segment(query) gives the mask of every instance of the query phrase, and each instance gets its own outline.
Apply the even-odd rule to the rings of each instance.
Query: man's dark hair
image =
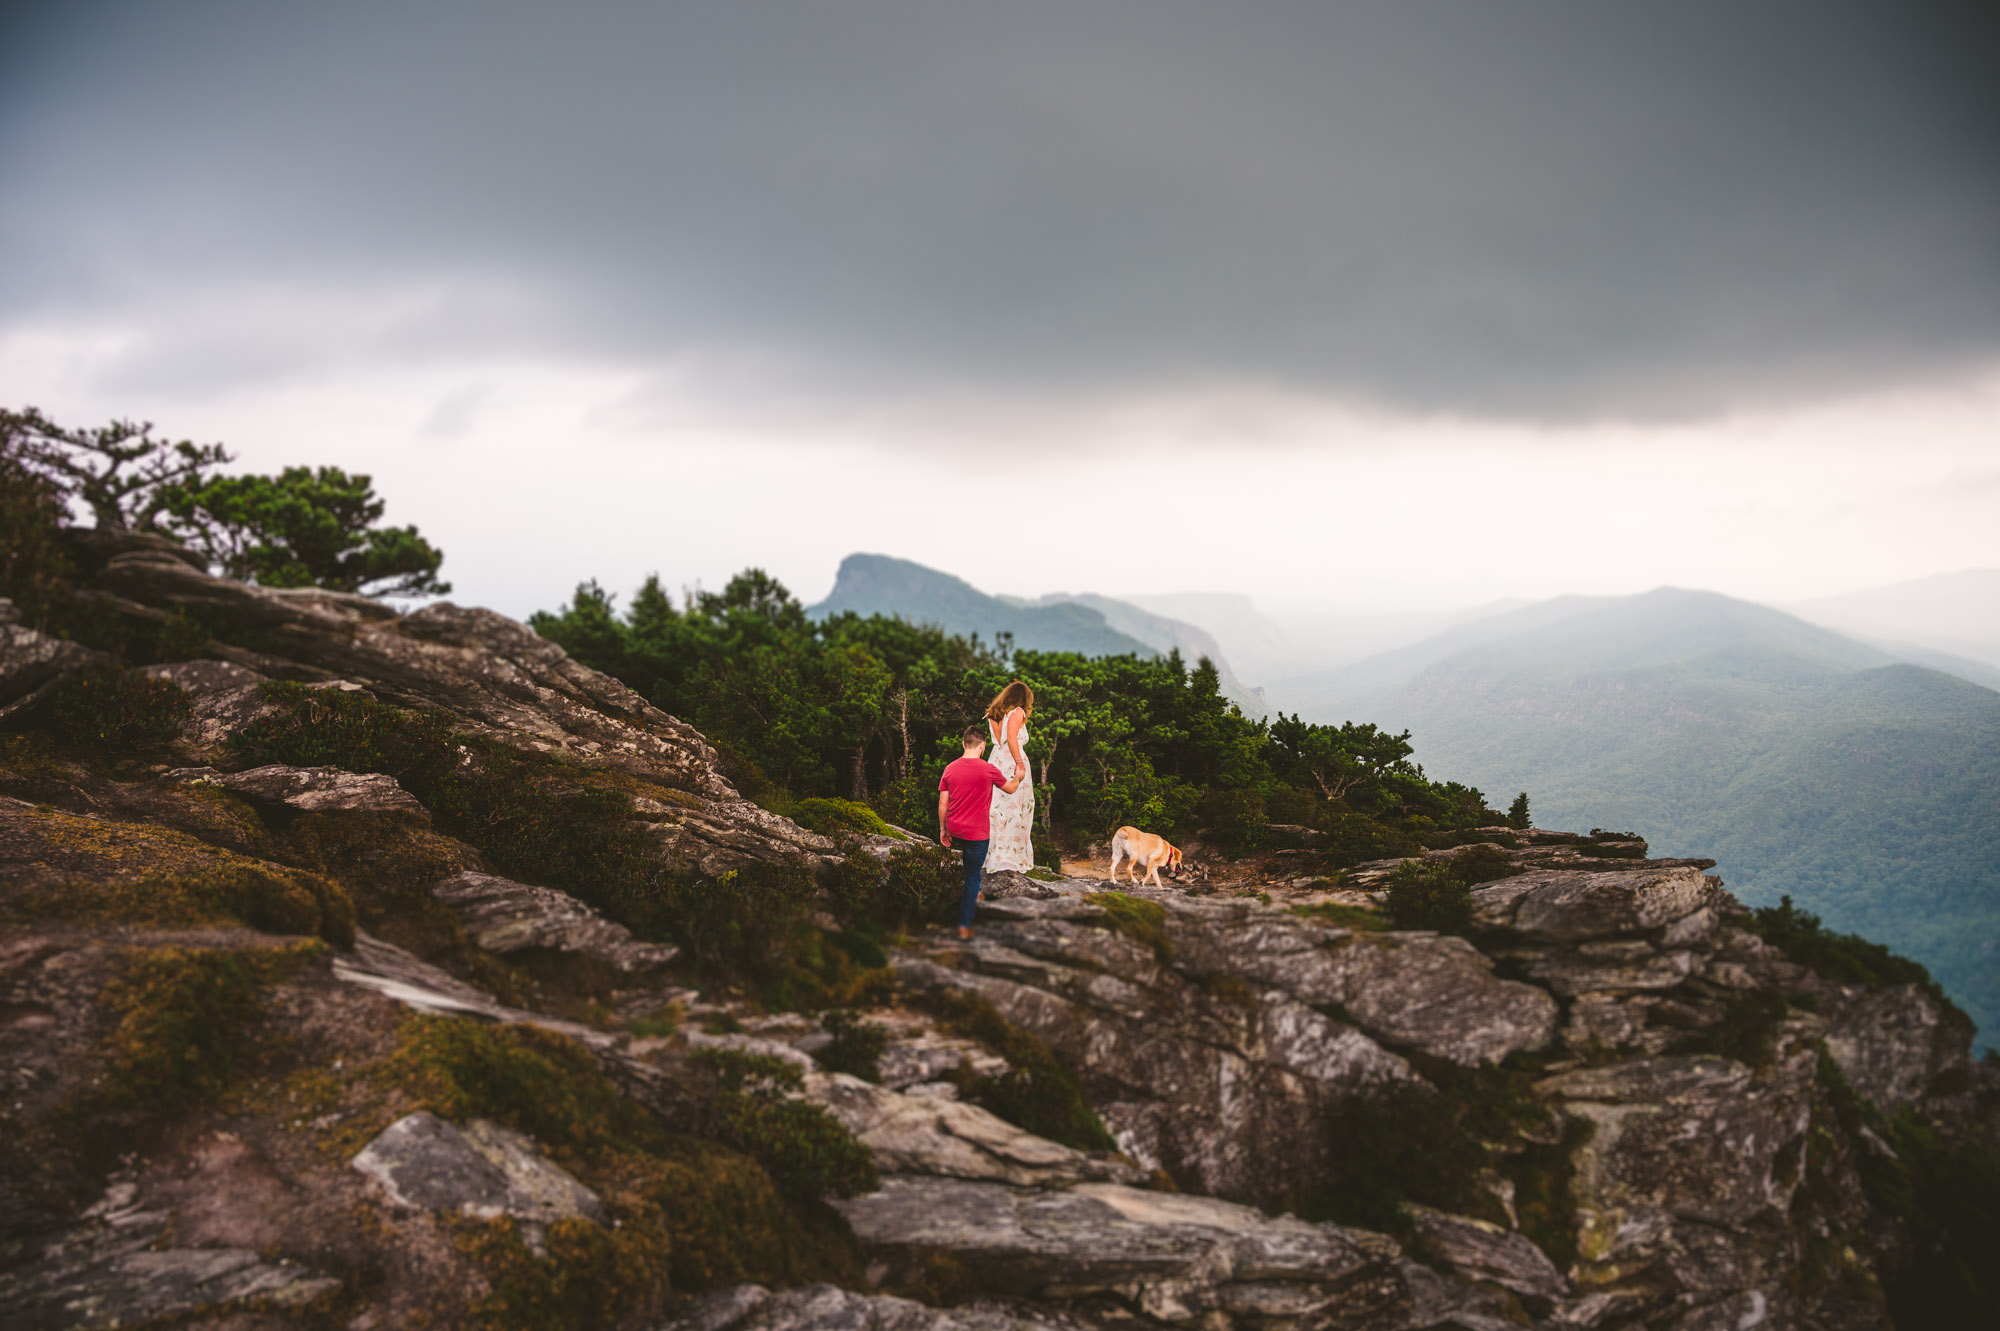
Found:
[[[987,735],[982,727],[975,725],[966,727],[962,734],[963,745],[969,746],[975,744],[984,745],[987,741]]]

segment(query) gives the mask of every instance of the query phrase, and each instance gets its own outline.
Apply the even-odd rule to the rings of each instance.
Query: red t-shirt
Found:
[[[948,794],[944,830],[951,836],[967,840],[985,840],[990,838],[991,790],[1007,784],[1008,778],[997,766],[980,758],[962,757],[945,767],[938,789]]]

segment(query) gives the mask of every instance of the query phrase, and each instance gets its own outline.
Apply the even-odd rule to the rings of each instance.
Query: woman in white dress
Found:
[[[1034,707],[1033,692],[1023,680],[1015,679],[995,697],[985,712],[993,746],[988,758],[1012,781],[1017,772],[1023,774],[1020,784],[1010,796],[996,787],[992,795],[990,840],[985,865],[987,872],[1005,870],[1024,872],[1033,867],[1032,825],[1034,810],[1032,771],[1022,749],[1028,738],[1026,722]]]

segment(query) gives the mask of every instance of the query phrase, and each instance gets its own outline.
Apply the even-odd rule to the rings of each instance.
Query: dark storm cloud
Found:
[[[760,358],[851,387],[944,385],[1005,391],[1116,392],[1242,379],[1416,408],[1547,418],[1680,415],[1947,374],[2000,352],[2000,50],[1977,8],[1800,2],[1323,5],[1146,3],[733,3],[693,5],[49,5],[0,28],[0,322],[123,319],[149,331],[127,372],[156,382],[305,371],[341,359],[503,352],[651,363],[694,348]],[[303,289],[358,303],[352,323],[286,299]]]

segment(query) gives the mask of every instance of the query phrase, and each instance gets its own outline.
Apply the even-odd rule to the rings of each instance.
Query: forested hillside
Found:
[[[1096,840],[1128,822],[1178,838],[1198,836],[1231,853],[1261,845],[1271,823],[1307,826],[1330,834],[1352,861],[1415,849],[1425,836],[1500,819],[1472,787],[1431,781],[1410,760],[1409,740],[1365,723],[1334,727],[1249,719],[1220,693],[1218,671],[1205,659],[1191,668],[1174,652],[1163,658],[1017,650],[1005,655],[991,646],[887,616],[840,613],[813,620],[783,586],[758,570],[747,570],[718,593],[697,593],[680,606],[650,578],[621,613],[598,585],[586,582],[567,606],[532,618],[533,627],[584,662],[622,679],[662,709],[692,722],[723,750],[725,769],[746,793],[787,812],[803,800],[833,796],[869,804],[892,822],[930,832],[938,770],[959,751],[957,736],[1006,681],[1019,675],[1037,692],[1028,753],[1035,765],[1041,836],[1074,845]]]

